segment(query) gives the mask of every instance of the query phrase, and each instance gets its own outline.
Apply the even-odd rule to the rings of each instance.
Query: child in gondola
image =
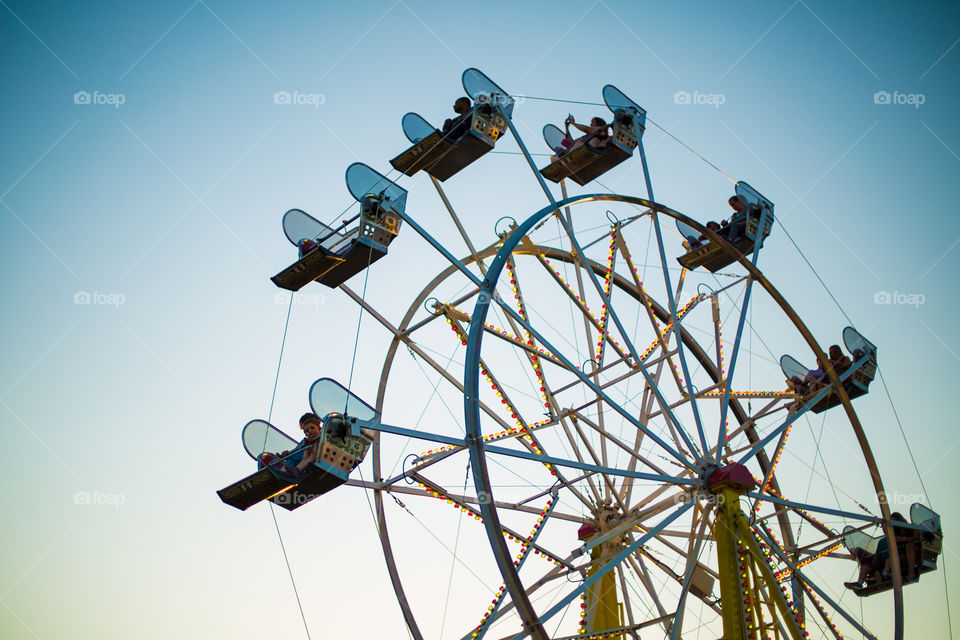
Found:
[[[300,427],[305,436],[292,451],[284,451],[278,454],[262,453],[258,459],[258,464],[261,468],[268,466],[282,474],[295,478],[303,475],[310,466],[315,463],[318,457],[321,431],[321,421],[314,413],[306,413],[299,419]]]

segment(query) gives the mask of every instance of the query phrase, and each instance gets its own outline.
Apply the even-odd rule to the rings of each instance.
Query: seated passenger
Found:
[[[798,395],[805,396],[815,393],[827,385],[823,380],[824,376],[824,372],[820,368],[816,369],[808,370],[803,380],[796,377],[791,378],[790,382]]]
[[[854,555],[858,562],[859,566],[858,580],[849,582],[843,582],[845,587],[851,589],[859,588],[866,585],[869,580],[874,577],[883,565],[884,560],[877,554],[870,553],[859,547],[854,550]]]
[[[296,478],[304,474],[307,469],[317,461],[321,428],[321,423],[318,417],[312,413],[304,413],[299,422],[305,437],[292,452],[284,451],[278,454],[264,452],[258,458],[258,467],[263,469],[266,465],[288,477]]]
[[[457,99],[453,106],[453,110],[458,114],[457,117],[445,120],[442,128],[442,132],[446,138],[453,140],[457,140],[465,134],[470,129],[472,117],[472,106],[469,98],[464,96]]]
[[[736,194],[728,199],[728,203],[734,211],[728,222],[725,220],[721,232],[731,244],[739,241],[745,227],[745,223],[747,207]]]
[[[701,247],[704,243],[708,241],[706,234],[702,234],[698,237],[690,236],[687,237],[689,250],[693,250]],[[720,225],[714,221],[709,221],[706,226],[715,233],[719,233],[721,229]]]
[[[918,578],[917,569],[918,561],[922,553],[922,532],[893,524],[894,533],[901,570],[901,574],[905,580],[914,581]],[[892,571],[892,559],[888,556],[884,564],[882,578],[886,579]],[[891,521],[907,522],[901,513],[897,512],[891,514]]]
[[[565,136],[564,140],[561,144],[565,147],[565,151],[557,150],[559,154],[565,154],[584,144],[586,144],[595,150],[600,151],[604,150],[607,146],[609,142],[609,135],[608,130],[609,126],[602,118],[596,117],[592,118],[589,126],[577,123],[572,115],[568,115],[568,117],[565,121]],[[571,135],[569,128],[571,124],[586,135],[574,140]]]
[[[830,364],[838,376],[841,375],[849,369],[852,364],[851,359],[843,353],[839,345],[831,345],[828,352],[829,356]]]

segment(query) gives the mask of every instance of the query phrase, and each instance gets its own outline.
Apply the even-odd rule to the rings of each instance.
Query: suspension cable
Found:
[[[310,640],[311,636],[291,566],[285,547],[282,536],[276,516],[274,504],[270,502],[270,511],[280,545],[282,553],[297,603],[297,604],[308,640]],[[267,422],[269,423],[272,418],[282,361],[289,323],[292,311],[293,294],[291,293],[278,360],[277,371],[271,399]],[[266,446],[266,434],[265,436],[264,447]]]
[[[351,364],[347,388],[348,394],[346,401],[345,399],[344,415],[346,415],[350,396],[352,393],[352,382],[358,348],[360,331],[364,310],[364,305],[369,275],[369,269],[372,259],[373,246],[371,244],[369,248],[367,265],[364,271],[364,284],[361,296],[360,312],[358,318],[354,347]]]

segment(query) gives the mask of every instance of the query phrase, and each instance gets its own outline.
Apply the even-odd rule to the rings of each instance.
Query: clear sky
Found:
[[[3,153],[0,157],[0,258],[4,266],[0,406],[8,485],[1,498],[0,636],[7,638],[304,637],[271,512],[263,504],[243,514],[221,504],[214,491],[253,470],[238,437],[243,423],[269,413],[288,304],[268,280],[295,255],[281,232],[280,216],[293,206],[332,221],[353,202],[342,181],[346,166],[360,160],[383,172],[405,145],[399,118],[414,110],[436,125],[449,115],[465,67],[479,67],[519,99],[514,114],[520,134],[534,153],[545,153],[539,129],[572,113],[583,122],[599,107],[543,101],[540,97],[599,103],[601,88],[612,82],[647,110],[651,122],[644,139],[657,201],[702,220],[721,215],[732,187],[728,179],[663,133],[664,128],[734,178],[747,180],[775,203],[782,226],[771,237],[760,265],[825,345],[851,320],[877,345],[884,383],[855,403],[889,490],[920,497],[942,513],[945,544],[939,572],[904,590],[909,637],[948,638],[947,591],[958,594],[957,420],[950,399],[957,389],[960,235],[954,192],[960,173],[960,5],[940,2],[570,2],[282,2],[55,3],[0,0]],[[313,637],[406,637],[363,492],[348,488],[294,513],[276,513]],[[310,284],[293,307],[272,421],[293,430],[311,381],[323,375],[348,379],[358,310],[342,293]],[[543,206],[543,196],[518,154],[490,154],[444,186],[472,238],[486,246],[501,214],[523,219]],[[447,265],[408,228],[370,274],[369,299],[395,322],[429,279]],[[457,254],[466,252],[429,182],[421,176],[400,181],[409,190],[408,211]],[[357,357],[354,389],[373,401],[387,340],[370,321]],[[640,163],[633,159],[590,188],[646,196]],[[863,603],[881,637],[889,636],[889,598]],[[448,557],[415,542],[404,545],[410,563]],[[517,152],[516,141],[507,137],[497,151]],[[753,327],[772,346],[781,336]],[[389,390],[401,397],[409,380]]]

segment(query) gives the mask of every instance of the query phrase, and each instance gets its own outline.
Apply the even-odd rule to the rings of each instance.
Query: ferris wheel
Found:
[[[642,142],[647,112],[612,84],[602,89],[611,121],[578,126],[571,115],[566,132],[548,124],[542,137],[552,156],[539,168],[513,123],[513,98],[476,68],[463,72],[463,87],[473,102],[440,129],[410,112],[401,121],[411,147],[390,161],[394,169],[407,176],[425,170],[463,240],[462,251],[440,243],[415,219],[414,194],[362,163],[347,169],[347,184],[361,211],[337,229],[295,208],[284,216],[284,232],[300,248],[299,260],[272,278],[278,286],[295,290],[315,280],[329,287],[338,287],[391,337],[375,397],[362,399],[347,386],[324,377],[309,390],[311,409],[323,421],[322,435],[299,445],[266,421],[251,421],[244,432],[244,443],[259,471],[219,492],[224,501],[243,510],[266,498],[291,511],[330,490],[348,491],[350,486],[370,490],[389,577],[411,638],[876,638],[853,604],[857,598],[889,593],[897,638],[903,638],[902,586],[935,568],[942,538],[938,515],[919,504],[911,511],[910,521],[893,524],[877,464],[850,399],[867,395],[877,369],[877,347],[852,327],[838,328],[828,357],[798,314],[757,266],[774,225],[774,204],[746,182],[735,182],[734,212],[728,224],[706,225],[655,200]],[[509,133],[528,162],[547,203],[524,216],[501,218],[489,238],[469,237],[441,183],[470,167]],[[386,247],[400,235],[417,236],[445,265],[417,292],[400,318],[395,310],[380,307],[347,280],[377,261],[391,262]],[[568,181],[587,187],[607,170],[639,156],[647,187],[643,196],[595,192],[569,196]],[[263,452],[300,451],[296,466]],[[373,476],[350,473],[367,459]],[[879,514],[861,504],[876,496]],[[570,123],[586,135],[569,135]]]

